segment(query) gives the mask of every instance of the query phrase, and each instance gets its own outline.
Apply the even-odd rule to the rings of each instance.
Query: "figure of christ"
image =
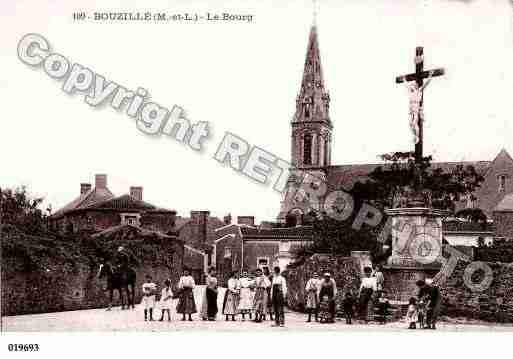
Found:
[[[429,72],[429,75],[425,83],[421,86],[415,81],[405,82],[409,95],[409,122],[413,135],[415,144],[419,143],[420,139],[420,121],[424,121],[423,110],[423,94],[424,90],[431,80],[435,72],[434,70]]]

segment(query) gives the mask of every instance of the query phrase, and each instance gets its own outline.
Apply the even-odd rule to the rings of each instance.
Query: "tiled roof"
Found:
[[[368,175],[379,166],[386,168],[389,165],[385,163],[379,164],[354,164],[334,166],[328,167],[327,179],[329,184],[338,188],[341,186],[346,190],[351,190],[355,183],[368,179]],[[435,169],[440,168],[446,171],[454,170],[459,164],[465,167],[470,165],[474,167],[478,173],[484,176],[491,163],[490,161],[463,161],[461,162],[436,162],[432,163],[431,168]]]
[[[134,210],[155,211],[159,211],[172,212],[174,211],[159,208],[149,203],[139,200],[138,200],[127,194],[117,197],[104,201],[93,204],[87,208],[93,209],[112,210]]]
[[[313,237],[313,231],[311,226],[303,226],[293,227],[264,229],[255,227],[241,226],[240,228],[242,235],[244,239],[286,239],[307,240],[311,240]]]
[[[89,209],[123,211],[143,211],[166,212],[176,212],[173,210],[164,209],[143,201],[138,200],[127,194],[121,196],[115,197],[108,188],[94,188],[74,200],[53,214],[51,218],[58,218],[72,211],[87,209]]]
[[[87,208],[100,202],[112,199],[114,196],[111,191],[107,188],[93,188],[78,197],[57,211],[52,215],[53,218],[57,218],[71,211],[79,209]]]
[[[464,233],[472,232],[495,232],[495,227],[493,223],[477,223],[473,222],[453,221],[447,221],[443,223],[443,232],[466,232]]]
[[[509,193],[511,194],[506,195],[499,204],[495,207],[494,211],[513,211],[513,193]]]

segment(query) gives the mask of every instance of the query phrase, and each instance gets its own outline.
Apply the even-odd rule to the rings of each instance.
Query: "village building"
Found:
[[[81,183],[80,188],[80,193],[75,199],[54,213],[50,217],[50,225],[64,232],[86,232],[95,233],[115,226],[124,225],[140,226],[142,228],[167,234],[174,234],[175,228],[176,211],[158,207],[143,200],[143,187],[137,186],[130,187],[129,193],[116,197],[107,186],[107,174],[96,174],[95,179],[95,187],[88,183]]]
[[[258,268],[263,269],[267,267],[271,273],[275,266],[279,266],[283,271],[293,261],[295,251],[313,242],[313,232],[311,226],[284,227],[269,227],[255,226],[253,217],[239,217],[238,224],[230,224],[216,229],[217,238],[215,243],[212,262],[217,269],[219,277],[227,280],[229,274],[234,271],[239,272],[245,271],[253,272]]]
[[[210,211],[204,210],[195,210],[190,212],[190,218],[178,216],[176,219],[176,229],[179,238],[185,243],[184,264],[184,268],[191,270],[191,275],[195,278],[196,282],[202,282],[204,276],[207,271],[208,267],[212,265],[212,261],[213,245],[216,238],[215,230],[227,224],[231,223],[231,218],[228,214],[223,220],[210,215]]]

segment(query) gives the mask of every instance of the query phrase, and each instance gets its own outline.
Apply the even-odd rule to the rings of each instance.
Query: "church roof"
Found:
[[[313,230],[311,226],[299,226],[295,227],[275,228],[261,228],[245,226],[241,226],[240,229],[242,235],[244,239],[256,239],[279,240],[283,239],[294,240],[313,240]]]
[[[329,166],[327,169],[327,179],[329,184],[337,188],[341,187],[346,190],[351,190],[357,182],[369,179],[368,175],[375,169],[380,166],[387,167],[386,163],[376,164],[354,164],[334,166]],[[492,161],[462,161],[460,162],[434,162],[431,167],[434,169],[440,168],[446,171],[454,170],[457,166],[461,165],[465,167],[468,166],[474,166],[475,170],[481,175],[485,175]]]

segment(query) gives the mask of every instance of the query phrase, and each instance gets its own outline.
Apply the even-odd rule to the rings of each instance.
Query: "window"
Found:
[[[269,258],[267,257],[258,257],[257,260],[257,268],[264,269],[264,267],[269,267]]]
[[[135,216],[129,216],[125,217],[125,223],[131,225],[136,225],[137,221],[137,217]]]
[[[500,192],[505,192],[506,188],[506,175],[502,175],[498,176],[499,187],[498,190]]]
[[[231,252],[231,247],[225,247],[224,250],[224,258],[230,258],[232,253]]]
[[[312,135],[308,133],[304,135],[303,152],[303,160],[304,164],[310,165],[312,162]]]
[[[279,251],[282,252],[289,252],[290,250],[290,242],[286,241],[281,241],[279,244]]]
[[[128,214],[122,214],[121,217],[121,223],[125,225],[128,225],[139,226],[139,221],[140,215],[136,213],[132,213]]]

